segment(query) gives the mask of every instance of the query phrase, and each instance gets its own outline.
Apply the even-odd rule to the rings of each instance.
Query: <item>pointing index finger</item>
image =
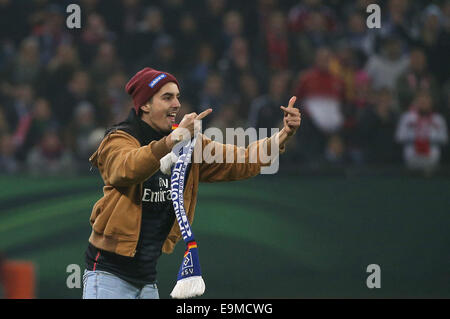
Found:
[[[200,120],[207,116],[208,115],[212,112],[212,109],[210,108],[206,110],[199,114],[196,118],[196,120]]]

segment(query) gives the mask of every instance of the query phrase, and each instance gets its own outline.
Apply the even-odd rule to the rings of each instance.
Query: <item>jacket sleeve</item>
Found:
[[[128,186],[144,182],[160,168],[160,159],[170,151],[165,142],[165,137],[158,141],[153,141],[147,145],[139,147],[134,138],[125,133],[112,133],[105,138],[98,150],[97,165],[106,184],[114,186]]]
[[[197,148],[201,143],[196,144],[196,149],[194,153],[194,162],[200,162],[199,169],[199,178],[200,182],[209,182],[230,181],[243,180],[257,175],[261,172],[261,167],[270,165],[270,161],[279,154],[285,151],[284,147],[280,149],[276,144],[272,146],[273,138],[265,138],[252,143],[246,148],[228,144],[224,144],[216,142],[202,135],[202,149]],[[278,154],[271,154],[274,147]]]

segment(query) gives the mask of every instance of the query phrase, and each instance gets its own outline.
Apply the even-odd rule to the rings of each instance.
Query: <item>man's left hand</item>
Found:
[[[284,112],[283,125],[284,123],[284,129],[288,136],[292,136],[296,132],[300,125],[301,121],[301,114],[298,108],[294,107],[295,102],[297,97],[293,96],[289,101],[288,107],[280,106],[280,107]]]

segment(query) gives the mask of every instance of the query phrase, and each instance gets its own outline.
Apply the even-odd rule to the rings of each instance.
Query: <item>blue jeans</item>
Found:
[[[95,270],[93,271],[85,270],[83,277],[83,299],[159,299],[158,289],[156,284],[149,284],[140,289],[136,287],[124,280],[108,272]]]

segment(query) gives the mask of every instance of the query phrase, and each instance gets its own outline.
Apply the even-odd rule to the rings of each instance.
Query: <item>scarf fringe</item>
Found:
[[[172,298],[179,299],[183,299],[190,298],[203,295],[205,291],[205,284],[203,278],[200,276],[192,276],[178,280],[170,295]]]

